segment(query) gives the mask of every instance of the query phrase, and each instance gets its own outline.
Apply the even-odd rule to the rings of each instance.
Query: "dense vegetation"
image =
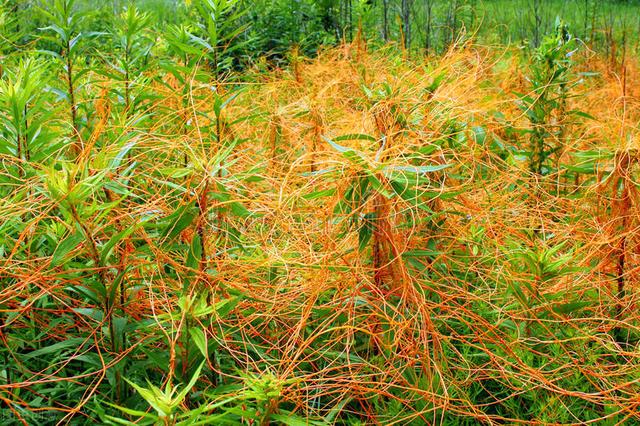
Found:
[[[0,424],[322,425],[327,424],[640,424],[640,245],[638,36],[640,3],[632,1],[514,1],[218,0],[111,2],[56,0],[41,2],[4,0],[1,14],[0,159]]]
[[[150,14],[151,19],[145,25],[146,32],[153,34],[154,44],[163,44],[176,25],[192,35],[206,40],[211,36],[207,14],[214,17],[215,34],[224,37],[217,43],[234,47],[229,53],[236,67],[250,63],[258,57],[268,56],[272,61],[284,61],[294,45],[305,54],[313,54],[324,45],[336,45],[345,40],[350,43],[357,37],[365,37],[376,44],[391,42],[418,53],[422,51],[441,53],[457,41],[475,38],[486,44],[519,44],[537,47],[545,34],[553,32],[556,17],[560,16],[571,24],[573,34],[593,47],[613,55],[625,48],[638,50],[640,23],[638,12],[640,0],[232,0],[138,0],[133,2],[140,11]],[[41,29],[51,24],[50,17],[37,11],[38,4],[49,10],[54,0],[3,0],[4,50],[24,47],[37,41],[42,46]],[[87,15],[75,23],[77,31],[104,35],[83,41],[86,48],[93,57],[113,53],[116,46],[107,35],[120,24],[120,11],[129,3],[125,0],[76,0],[75,9]],[[197,6],[201,3],[211,4],[213,13]]]

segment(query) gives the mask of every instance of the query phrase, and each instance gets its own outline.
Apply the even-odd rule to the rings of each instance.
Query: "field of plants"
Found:
[[[217,0],[114,2],[51,0],[40,2],[4,0],[0,18],[0,425],[470,425],[485,424],[640,425],[640,63],[637,56],[640,2],[517,0],[508,11],[504,1],[367,0],[275,1]],[[505,33],[504,22],[534,17]],[[552,7],[566,11],[575,24],[552,15]]]

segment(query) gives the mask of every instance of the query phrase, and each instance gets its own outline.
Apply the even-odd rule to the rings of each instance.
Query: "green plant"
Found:
[[[126,117],[128,118],[134,115],[138,108],[139,101],[145,97],[140,95],[136,96],[132,93],[144,93],[144,73],[149,64],[148,57],[153,44],[146,34],[149,30],[151,22],[150,16],[133,7],[127,7],[116,22],[118,23],[114,34],[114,44],[115,48],[114,57],[115,62],[112,67],[116,73],[113,74],[114,80],[121,82],[122,86],[118,96],[123,100],[123,105]]]
[[[531,125],[529,136],[530,146],[528,154],[530,172],[538,176],[550,173],[551,168],[546,162],[551,155],[562,148],[555,142],[558,133],[562,131],[562,117],[556,117],[556,123],[552,123],[553,113],[564,114],[568,86],[571,81],[571,72],[572,56],[576,48],[576,42],[569,33],[565,24],[558,19],[554,35],[545,37],[542,43],[534,52],[530,78],[531,90],[529,94],[520,96],[519,107],[525,114]]]
[[[194,4],[200,20],[200,36],[192,35],[192,39],[204,49],[215,79],[225,72],[233,68],[234,53],[249,41],[239,38],[248,29],[246,24],[242,23],[242,18],[247,11],[240,0],[196,0]]]
[[[371,242],[374,281],[379,288],[383,286],[385,276],[390,274],[393,285],[402,287],[407,275],[403,265],[402,254],[396,245],[391,218],[395,216],[391,209],[390,203],[392,199],[402,200],[406,208],[416,213],[424,207],[423,200],[435,191],[434,182],[429,175],[449,167],[449,164],[437,165],[427,165],[397,164],[393,158],[382,159],[380,153],[386,147],[382,146],[373,159],[362,152],[337,144],[342,140],[365,140],[371,142],[379,142],[376,138],[366,135],[346,135],[328,140],[332,147],[342,154],[348,161],[353,171],[334,210],[334,214],[346,217],[347,230],[354,229],[358,232],[358,248],[363,252]]]
[[[80,65],[77,59],[82,53],[83,41],[94,34],[80,31],[80,25],[86,14],[76,10],[75,0],[54,0],[51,4],[40,8],[40,11],[50,24],[43,29],[44,33],[43,38],[56,48],[56,51],[50,50],[44,51],[56,59],[61,69],[66,85],[63,91],[59,92],[65,99],[68,104],[71,128],[75,142],[72,143],[71,148],[73,155],[78,156],[83,148],[83,142],[81,132],[81,120],[78,114],[79,101],[78,96],[80,80],[90,69],[81,67],[78,72],[75,67]]]
[[[8,179],[5,184],[17,177],[21,178],[32,177],[35,171],[33,167],[29,167],[30,163],[37,164],[45,162],[61,148],[61,144],[52,125],[54,118],[55,110],[51,110],[51,100],[47,92],[49,82],[48,71],[45,64],[33,59],[27,59],[17,64],[15,71],[9,69],[0,82],[0,102],[3,112],[0,116],[3,126],[3,130],[0,134],[0,152],[13,157],[17,172],[5,174]]]
[[[198,368],[189,382],[181,389],[177,386],[173,385],[170,377],[163,390],[148,382],[148,387],[143,387],[127,380],[127,381],[148,404],[155,410],[156,414],[142,412],[111,404],[110,405],[129,415],[139,416],[143,419],[135,424],[155,424],[172,425],[194,424],[190,422],[179,421],[179,409],[184,403],[185,399],[197,382],[204,364],[201,364]],[[108,415],[102,412],[103,419],[118,424],[133,424],[133,423]]]
[[[447,1],[229,0],[140,0],[123,10],[121,0],[99,5],[89,0],[55,1],[42,14],[31,3],[6,0],[0,95],[0,418],[3,424],[325,425],[329,424],[634,423],[638,371],[637,253],[638,155],[635,148],[640,111],[633,99],[636,58],[624,52],[627,75],[617,76],[610,57],[574,52],[578,42],[559,31],[530,58],[526,41],[520,49],[484,45],[531,34],[534,24],[542,34],[558,0],[539,1],[538,18],[510,13],[530,0]],[[606,8],[608,46],[617,46],[619,33],[612,25],[628,8]],[[580,174],[573,191],[545,191],[550,175],[559,178]],[[485,18],[514,24],[495,35],[478,26],[484,9],[497,12]],[[402,39],[412,51],[375,43],[379,29],[386,41]],[[511,93],[524,87],[533,89],[517,110]],[[418,37],[432,48],[428,56],[415,55]],[[523,132],[532,149],[517,149]],[[530,178],[523,181],[522,166],[529,159]],[[577,10],[575,2],[564,5],[569,16]],[[572,84],[586,76],[582,93]],[[332,49],[339,38],[354,40]],[[454,42],[443,57],[436,53]]]

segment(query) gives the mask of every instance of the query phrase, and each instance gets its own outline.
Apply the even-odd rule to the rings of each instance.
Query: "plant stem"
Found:
[[[77,142],[72,146],[74,154],[78,156],[81,151],[82,143],[77,122],[77,107],[75,97],[75,90],[73,82],[73,64],[70,52],[71,47],[70,45],[70,41],[67,41],[66,48],[66,77],[68,85],[68,92],[70,107],[70,113],[73,132]]]

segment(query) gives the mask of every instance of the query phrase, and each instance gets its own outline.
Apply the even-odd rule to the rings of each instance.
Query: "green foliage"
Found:
[[[91,3],[85,0],[53,0],[40,3],[4,1],[0,15],[2,70],[0,90],[0,418],[5,424],[286,424],[468,424],[504,422],[568,423],[630,420],[637,379],[637,323],[632,282],[635,247],[636,151],[593,146],[578,151],[565,144],[568,115],[594,121],[595,117],[568,108],[575,79],[573,55],[579,44],[562,23],[533,52],[527,73],[530,92],[518,98],[529,128],[521,132],[513,103],[491,79],[503,63],[481,59],[484,49],[450,53],[445,60],[412,56],[430,35],[430,52],[446,49],[481,20],[473,1],[433,2],[427,30],[421,2],[192,0]],[[527,153],[530,173],[543,176],[562,170],[589,177],[571,193],[526,192],[518,162]],[[389,45],[378,51],[357,40],[381,38],[382,8],[386,6]],[[287,57],[293,62],[295,78],[277,68]],[[529,152],[515,148],[522,132],[529,136]],[[591,211],[600,208],[605,186],[610,200],[602,216]],[[315,68],[300,54],[321,53]],[[322,49],[341,40],[354,43],[323,53]],[[631,146],[637,126],[629,125],[627,143]],[[534,208],[527,197],[554,205]],[[563,164],[549,160],[566,148]],[[399,50],[400,33],[413,34]],[[273,128],[273,150],[264,147]],[[527,221],[537,213],[543,226]],[[623,292],[606,288],[615,280]],[[594,129],[580,126],[581,138]],[[603,261],[614,250],[617,262]],[[624,341],[610,330],[625,330]]]
[[[113,76],[116,81],[121,81],[123,86],[119,93],[119,97],[123,99],[124,109],[127,115],[131,116],[136,110],[140,101],[138,93],[142,92],[144,85],[144,73],[149,64],[148,57],[153,44],[147,35],[150,25],[150,16],[141,12],[134,7],[128,7],[121,15],[113,35],[114,39],[114,49],[115,63],[111,66],[115,72]]]
[[[0,103],[4,112],[0,117],[3,124],[3,130],[0,141],[0,152],[15,158],[16,164],[20,171],[19,175],[23,176],[29,162],[42,163],[57,152],[60,148],[60,141],[56,139],[55,112],[48,108],[47,103],[51,98],[47,92],[49,88],[49,71],[44,63],[33,59],[27,59],[19,61],[15,70],[8,70],[0,83]]]
[[[237,50],[242,48],[249,41],[242,38],[247,27],[242,21],[243,16],[248,12],[240,0],[195,0],[194,3],[200,22],[199,28],[200,32],[199,36],[192,35],[192,39],[203,48],[214,75],[218,76],[234,67],[233,61]]]
[[[549,157],[561,147],[550,143],[551,137],[561,131],[551,123],[553,113],[559,113],[558,121],[562,121],[563,106],[566,101],[571,77],[571,57],[577,48],[576,42],[569,33],[566,24],[558,20],[554,35],[545,37],[541,45],[534,52],[533,59],[532,74],[529,80],[531,85],[531,93],[521,97],[519,106],[526,115],[531,124],[529,160],[529,168],[531,172],[540,175],[549,173],[551,169],[546,163]]]

